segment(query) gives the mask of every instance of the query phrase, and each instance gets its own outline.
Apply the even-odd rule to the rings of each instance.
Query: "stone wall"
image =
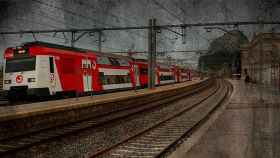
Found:
[[[243,73],[245,68],[247,68],[250,77],[253,82],[268,84],[278,86],[279,88],[280,78],[280,66],[279,68],[280,63],[280,34],[278,33],[262,33],[264,34],[259,34],[253,38],[249,45],[242,46],[243,50],[241,56],[242,67]]]

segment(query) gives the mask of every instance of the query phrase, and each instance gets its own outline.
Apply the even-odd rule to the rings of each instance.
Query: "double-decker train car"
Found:
[[[155,85],[157,86],[162,85],[169,84],[177,82],[181,82],[179,80],[180,76],[179,67],[177,66],[169,66],[161,63],[157,63],[157,65],[155,68]],[[147,87],[148,83],[148,65],[146,60],[138,60],[134,62],[138,67],[139,76],[140,86],[143,87]]]
[[[137,84],[135,80],[133,65],[133,60],[128,57],[113,55],[111,54],[99,53],[81,49],[66,47],[58,45],[39,42],[25,43],[22,47],[12,48],[8,48],[5,52],[4,57],[5,61],[4,68],[4,84],[3,89],[8,91],[8,95],[10,98],[23,95],[39,96],[60,95],[60,94],[69,95],[83,94],[91,92],[99,92],[108,90],[133,88]]]
[[[96,89],[92,91],[112,91],[116,89],[129,89],[137,87],[135,86],[140,86],[139,79],[139,75],[137,67],[131,58],[123,56],[119,56],[111,54],[101,53],[95,53],[96,55],[97,63],[97,67],[96,69],[99,74],[96,75],[98,79],[93,83],[99,83],[93,87],[99,87]]]
[[[69,96],[82,95],[90,93],[103,93],[103,92],[120,90],[137,88],[138,87],[146,87],[148,83],[148,66],[146,61],[135,61],[133,58],[106,53],[95,52],[90,50],[81,49],[41,42],[29,42],[20,47],[6,49],[4,56],[4,63],[3,88],[7,93],[9,99],[12,100],[23,98],[27,96],[34,96],[41,97],[59,95],[65,95]],[[179,80],[175,78],[181,78],[177,71],[178,68],[167,66],[163,64],[158,64],[156,70],[156,85],[179,82]]]
[[[159,85],[162,85],[174,83],[176,82],[176,68],[173,66],[167,65],[160,63],[159,63],[157,67],[158,69],[158,74],[157,72],[158,80]]]
[[[192,79],[192,71],[189,69],[180,69],[179,67],[180,73],[180,81],[182,82],[187,81],[191,81]]]
[[[138,74],[139,86],[142,88],[148,87],[148,65],[146,60],[135,60],[135,63],[134,61]]]

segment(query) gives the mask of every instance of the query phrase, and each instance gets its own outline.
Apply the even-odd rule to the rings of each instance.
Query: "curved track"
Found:
[[[155,157],[162,157],[172,150],[178,144],[195,128],[205,121],[214,110],[223,102],[226,97],[228,97],[231,91],[229,85],[224,81],[219,81],[217,89],[207,94],[207,97],[200,102],[191,106],[180,109],[177,113],[172,116],[145,130],[140,133],[121,142],[111,147],[95,153],[90,156],[92,157]]]
[[[189,92],[184,93],[168,98],[159,98],[159,100],[151,102],[142,106],[135,107],[133,106],[119,110],[115,110],[114,112],[109,112],[103,115],[78,122],[39,131],[18,136],[2,140],[0,140],[0,157],[16,157],[16,154],[33,147],[39,145],[50,142],[55,141],[56,138],[66,137],[73,134],[93,128],[104,128],[103,126],[110,124],[117,124],[121,121],[126,120],[131,120],[131,118],[140,117],[140,118],[144,115],[150,113],[153,118],[146,117],[151,121],[157,119],[156,124],[162,122],[162,115],[156,113],[164,108],[169,107],[176,101],[183,98],[187,96],[196,98],[198,97],[203,99],[204,98],[201,92],[209,91],[213,92],[218,90],[215,87],[209,88],[209,85],[201,85],[203,86],[197,87]],[[112,143],[102,149],[98,149],[93,153],[98,154],[103,152],[100,151],[105,151],[114,147],[118,144],[130,138],[126,138],[121,140],[117,143]],[[132,133],[133,137],[137,135],[142,131],[148,130],[145,128],[140,130],[139,130],[133,134]],[[199,99],[198,102],[202,102]]]

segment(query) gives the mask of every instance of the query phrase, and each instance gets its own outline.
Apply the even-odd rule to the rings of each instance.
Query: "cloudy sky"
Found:
[[[188,23],[213,22],[248,21],[255,21],[259,19],[268,20],[280,20],[279,16],[280,10],[280,0],[0,0],[0,32],[26,30],[43,30],[56,29],[83,28],[127,26],[142,26],[147,25],[150,18],[157,18],[157,25]],[[183,50],[208,50],[209,42],[224,33],[219,31],[206,32],[204,28],[187,28],[186,44],[182,43],[182,38],[171,32],[163,30],[158,36],[158,51]],[[147,31],[141,30],[137,31],[110,31],[104,32],[103,39],[103,51],[108,52],[133,51],[147,51]],[[55,34],[39,34],[34,37],[31,35],[8,35],[0,37],[0,46],[1,56],[0,60],[2,60],[2,55],[5,48],[18,45],[22,43],[37,40],[67,45],[69,45],[70,34]],[[92,34],[84,37],[74,45],[78,47],[97,50],[97,34]],[[190,63],[197,63],[198,54],[192,53],[172,53],[171,56],[180,59],[185,59]],[[243,31],[250,39],[254,33],[259,31],[259,26],[252,26],[242,27],[237,28]],[[276,33],[279,26],[270,26],[266,26],[264,31],[268,31],[275,27]],[[228,30],[237,29],[230,27],[223,27]]]

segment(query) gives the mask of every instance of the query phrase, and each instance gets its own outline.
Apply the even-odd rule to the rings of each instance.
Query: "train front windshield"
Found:
[[[26,58],[14,59],[6,60],[5,72],[8,73],[15,72],[30,71],[34,71],[35,69],[36,61],[36,57],[30,57]]]

